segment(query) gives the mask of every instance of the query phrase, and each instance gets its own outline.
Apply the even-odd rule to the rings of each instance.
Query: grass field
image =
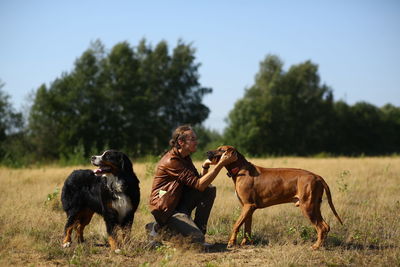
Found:
[[[61,246],[65,216],[60,204],[60,192],[65,178],[73,169],[93,167],[89,166],[63,167],[54,166],[22,169],[0,168],[0,266],[42,266],[63,265],[102,266],[313,266],[400,266],[400,157],[382,157],[372,158],[363,158],[323,158],[319,159],[299,158],[275,158],[250,160],[255,164],[270,167],[291,167],[307,169],[323,176],[330,187],[336,209],[344,222],[344,226],[340,225],[329,208],[327,201],[323,201],[322,213],[331,228],[325,248],[314,252],[310,248],[316,237],[314,229],[293,204],[280,205],[256,211],[254,215],[253,226],[254,245],[230,249],[226,249],[229,233],[233,224],[240,212],[240,205],[234,193],[232,181],[228,178],[224,169],[213,183],[217,188],[217,198],[210,218],[207,241],[215,244],[208,252],[185,245],[174,245],[169,243],[155,250],[145,249],[147,237],[143,225],[153,220],[147,206],[155,163],[146,163],[134,164],[134,169],[141,181],[142,200],[135,219],[131,236],[119,255],[112,253],[106,245],[106,231],[101,217],[96,215],[85,231],[86,242],[82,244],[73,243],[70,248],[64,249]]]

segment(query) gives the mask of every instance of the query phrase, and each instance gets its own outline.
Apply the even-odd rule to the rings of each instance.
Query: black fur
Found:
[[[83,229],[89,222],[94,212],[103,216],[106,226],[108,235],[116,241],[115,231],[117,227],[120,227],[129,233],[133,222],[135,212],[139,204],[140,198],[139,180],[133,171],[131,161],[124,153],[113,150],[107,150],[100,156],[92,156],[92,164],[99,167],[96,171],[88,170],[74,170],[67,178],[63,186],[61,198],[63,208],[67,215],[67,221],[65,227],[65,234],[64,245],[69,246],[71,238],[70,235],[74,227],[78,232],[78,241],[83,242]],[[83,227],[80,235],[79,232],[79,227]]]

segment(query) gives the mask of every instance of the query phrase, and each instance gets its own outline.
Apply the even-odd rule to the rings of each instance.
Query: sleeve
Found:
[[[171,158],[164,164],[160,165],[159,168],[166,173],[172,178],[176,180],[180,183],[196,189],[200,188],[199,187],[199,177],[197,173],[190,169],[186,167],[185,166],[182,161],[178,158]]]
[[[199,178],[196,173],[189,169],[186,169],[182,171],[177,178],[178,182],[179,182],[193,188],[198,189],[199,187]]]

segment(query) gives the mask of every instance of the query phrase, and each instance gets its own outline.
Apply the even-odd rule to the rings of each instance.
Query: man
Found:
[[[222,155],[220,162],[213,169],[209,171],[211,162],[207,159],[202,166],[202,175],[199,174],[192,162],[190,155],[196,151],[197,147],[197,137],[193,129],[189,126],[180,126],[174,132],[172,138],[169,143],[170,148],[158,163],[152,187],[150,198],[150,210],[158,224],[146,224],[146,229],[154,231],[157,226],[166,228],[191,239],[192,242],[200,243],[204,243],[207,224],[216,194],[216,188],[210,185],[224,166],[236,160],[233,156]],[[191,217],[191,213],[196,208],[194,220]]]

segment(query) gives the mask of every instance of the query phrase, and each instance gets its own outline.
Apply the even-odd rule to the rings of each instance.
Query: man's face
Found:
[[[183,151],[188,153],[190,154],[196,152],[197,148],[197,137],[194,131],[190,130],[185,132],[186,136],[186,140],[181,145]]]

